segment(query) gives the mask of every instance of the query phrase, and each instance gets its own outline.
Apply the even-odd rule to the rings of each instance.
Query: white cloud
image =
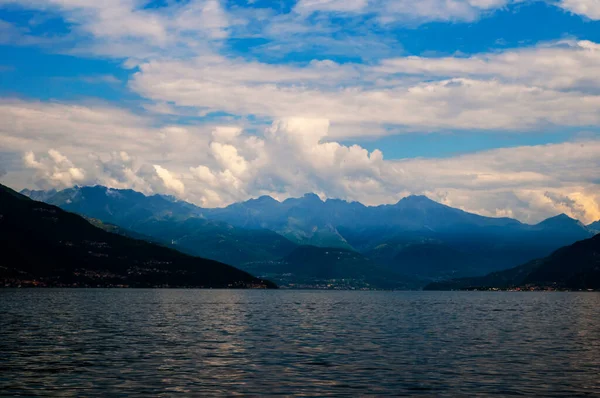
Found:
[[[102,184],[117,188],[131,188],[148,193],[170,193],[203,206],[218,206],[266,194],[281,198],[317,192],[329,197],[363,201],[368,204],[393,203],[407,194],[425,194],[450,205],[488,215],[510,215],[531,223],[563,211],[587,222],[600,218],[600,191],[597,178],[600,167],[600,141],[589,140],[569,143],[501,149],[443,159],[385,160],[380,150],[369,151],[357,145],[342,145],[330,136],[328,120],[295,118],[277,120],[261,135],[250,135],[234,125],[219,127],[152,127],[148,121],[124,113],[117,115],[110,109],[88,107],[81,111],[81,106],[5,101],[0,108],[0,117],[11,122],[0,127],[0,145],[6,153],[24,153],[22,170],[9,169],[3,181],[16,187],[62,187],[74,184]],[[126,122],[124,129],[108,135],[100,142],[95,130],[109,131],[112,127],[112,117],[121,116]],[[139,134],[124,134],[127,130],[144,132]],[[67,118],[72,113],[78,113],[78,118]],[[88,128],[92,134],[80,134]],[[143,136],[147,141],[139,144]]]
[[[561,0],[558,2],[558,6],[564,9],[573,13],[585,16],[593,20],[600,20],[600,0]]]
[[[158,176],[162,181],[167,189],[172,191],[179,196],[183,196],[185,191],[185,187],[182,181],[178,179],[170,172],[166,169],[158,165],[153,165],[154,168]]]
[[[230,142],[241,135],[243,131],[241,127],[235,126],[217,126],[212,132],[212,136],[216,141],[221,142]]]
[[[42,157],[38,162],[34,153],[30,151],[24,154],[23,160],[26,166],[35,170],[35,178],[42,186],[49,187],[62,188],[69,187],[75,184],[85,181],[85,171],[74,166],[70,160],[55,149],[50,149],[45,157]]]
[[[312,119],[325,118],[335,125],[386,124],[398,126],[410,131],[427,131],[445,129],[522,130],[538,129],[547,125],[584,126],[600,124],[600,95],[527,84],[516,79],[501,81],[489,76],[469,76],[469,72],[461,73],[454,67],[457,76],[440,80],[416,82],[412,79],[391,79],[389,74],[382,74],[380,67],[362,69],[358,84],[351,83],[351,77],[357,68],[346,66],[330,69],[330,79],[312,80],[312,65],[293,73],[287,68],[280,74],[270,66],[256,64],[257,73],[232,73],[239,68],[226,61],[205,70],[185,61],[154,62],[141,66],[141,71],[136,73],[130,84],[132,88],[143,96],[158,101],[167,100],[179,106],[195,107],[209,111],[223,111],[237,115],[255,115],[276,119],[294,117]],[[561,78],[571,76],[581,85],[596,67],[591,67],[579,77],[567,72],[561,76],[563,69],[557,68],[554,76],[547,67],[548,77],[559,85]],[[287,75],[295,75],[296,84],[288,84],[284,81]],[[232,80],[221,76],[236,75]],[[355,135],[350,129],[345,136]],[[382,130],[374,129],[379,135]]]
[[[362,12],[369,4],[369,0],[299,0],[293,9],[300,14],[306,14],[318,11],[335,12]]]
[[[265,118],[282,119],[293,117],[329,120],[337,136],[380,135],[386,132],[377,127],[385,124],[398,127],[392,130],[423,131],[450,129],[513,130],[532,130],[545,128],[549,125],[570,126],[591,126],[600,123],[600,88],[597,77],[600,73],[600,45],[589,41],[564,40],[522,49],[506,50],[502,52],[477,54],[470,57],[445,57],[439,58],[407,57],[388,59],[375,65],[339,64],[329,61],[313,62],[304,66],[283,66],[204,56],[189,60],[157,60],[143,64],[130,82],[130,87],[143,96],[158,101],[167,101],[180,107],[197,109],[207,112],[223,111],[237,115],[258,115]],[[348,126],[344,131],[338,126]]]
[[[436,21],[472,21],[480,17],[483,13],[501,8],[516,1],[508,0],[424,0],[418,1],[406,0],[300,0],[293,10],[302,15],[317,12],[371,14],[376,16],[379,21],[385,23],[415,21],[419,22]]]
[[[242,157],[238,155],[237,149],[232,145],[226,144],[222,144],[218,142],[212,142],[210,145],[211,152],[215,158],[223,168],[229,170],[233,175],[238,176],[243,175],[247,171],[248,167],[246,160]]]
[[[557,42],[548,43],[533,47],[508,50],[501,52],[478,54],[468,57],[447,57],[429,58],[413,56],[383,60],[375,70],[393,81],[405,75],[411,75],[443,78],[464,77],[492,79],[555,90],[579,90],[600,89],[600,84],[597,78],[600,74],[600,44],[588,41],[561,40]]]
[[[134,0],[110,0],[98,1],[76,0],[0,0],[0,4],[16,5],[25,8],[42,10],[59,14],[70,25],[73,32],[78,35],[80,40],[71,43],[74,47],[70,52],[130,58],[136,60],[159,56],[167,49],[172,53],[177,51],[194,53],[208,47],[203,41],[219,40],[226,37],[230,21],[219,0],[192,0],[188,2],[174,3],[162,8],[144,7],[146,2]]]

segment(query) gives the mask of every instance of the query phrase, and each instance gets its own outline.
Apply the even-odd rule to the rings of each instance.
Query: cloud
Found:
[[[453,206],[491,216],[512,216],[525,221],[536,222],[548,216],[563,212],[588,222],[600,217],[600,190],[597,185],[597,171],[600,167],[596,154],[600,149],[600,141],[595,141],[493,150],[445,159],[410,159],[399,161],[386,161],[380,151],[369,152],[357,145],[347,146],[334,142],[323,142],[327,137],[327,121],[302,119],[278,120],[267,130],[260,146],[260,153],[253,161],[243,160],[249,166],[232,179],[235,173],[230,166],[237,162],[224,162],[212,168],[202,164],[191,169],[195,182],[191,189],[211,193],[200,200],[204,205],[213,206],[267,193],[279,198],[298,196],[306,192],[318,192],[330,197],[361,201],[369,204],[392,203],[410,193],[424,194]],[[551,200],[549,196],[569,198],[572,202],[571,208],[564,206],[564,201]],[[246,144],[242,139],[237,145],[236,153],[242,152]]]
[[[558,6],[564,9],[573,13],[585,16],[593,20],[600,20],[600,2],[597,0],[562,0],[558,2]]]
[[[185,188],[183,182],[178,179],[170,172],[166,169],[158,165],[153,165],[154,168],[158,176],[162,181],[167,189],[171,190],[175,193],[180,196],[184,196]]]
[[[340,64],[330,61],[312,62],[303,66],[276,65],[212,56],[205,56],[184,60],[157,60],[143,64],[130,82],[130,87],[144,97],[157,101],[166,101],[180,107],[197,109],[207,112],[223,111],[236,115],[254,115],[274,119],[297,117],[308,119],[324,118],[330,121],[336,134],[343,136],[382,134],[381,125],[397,126],[393,131],[470,130],[537,130],[551,126],[593,126],[600,122],[600,86],[596,77],[600,74],[600,45],[589,41],[562,40],[522,49],[509,49],[499,52],[478,54],[468,57],[402,57],[383,60],[376,65]],[[347,126],[344,132],[336,126]]]
[[[35,170],[35,175],[38,185],[46,187],[61,188],[69,187],[75,184],[85,181],[85,170],[75,167],[70,160],[55,149],[50,149],[45,156],[37,160],[34,153],[30,151],[24,154],[23,160],[26,167],[30,168]]]
[[[324,12],[363,12],[369,4],[369,0],[299,0],[295,6],[294,11],[300,14],[308,14],[319,11]]]
[[[143,64],[130,82],[130,87],[144,97],[157,101],[168,101],[178,106],[193,107],[209,112],[223,111],[235,115],[254,115],[275,119],[298,117],[309,119],[325,118],[335,125],[351,126],[344,132],[337,131],[345,136],[364,135],[365,129],[352,132],[352,125],[392,125],[406,131],[459,130],[538,130],[552,125],[569,126],[591,126],[600,123],[600,92],[580,92],[580,88],[600,87],[591,82],[597,72],[598,47],[595,43],[579,42],[575,47],[540,56],[542,66],[529,62],[543,48],[520,53],[520,62],[507,62],[516,56],[508,51],[502,56],[489,56],[490,61],[482,62],[476,58],[466,60],[454,59],[435,60],[417,59],[395,59],[374,67],[328,63],[297,68],[251,63],[245,71],[245,63],[215,58],[209,60],[155,61]],[[519,70],[524,77],[533,76],[532,83],[525,82],[513,70]],[[406,78],[399,73],[420,75]],[[373,128],[375,134],[381,134],[381,129]],[[432,80],[431,75],[444,76]],[[491,72],[498,70],[505,75]]]
[[[438,21],[472,21],[478,18],[483,14],[506,6],[514,2],[510,0],[422,0],[417,2],[409,0],[299,0],[293,10],[302,15],[310,14],[315,12],[330,13],[349,13],[373,15],[381,23],[387,23],[413,21],[419,22]]]
[[[104,104],[95,103],[63,104],[55,102],[27,101],[12,99],[0,99],[0,120],[4,121],[0,127],[1,147],[24,152],[29,151],[40,152],[52,147],[52,143],[60,146],[63,153],[82,153],[81,147],[86,158],[88,152],[99,153],[118,151],[124,151],[131,154],[144,153],[161,164],[176,159],[185,161],[185,153],[192,157],[192,151],[205,146],[209,139],[211,127],[177,126],[160,124],[153,117],[141,117],[121,108]],[[183,153],[175,154],[184,149]]]
[[[145,2],[134,0],[109,0],[101,2],[73,0],[0,0],[0,5],[5,4],[30,9],[36,9],[62,16],[71,29],[70,35],[77,35],[79,40],[70,43],[76,47],[70,50],[75,53],[82,53],[139,59],[160,55],[161,51],[168,49],[172,52],[195,52],[200,48],[206,48],[201,42],[226,38],[230,21],[219,0],[195,0],[170,4],[165,7],[145,7]]]
[[[412,56],[384,60],[374,69],[392,81],[407,75],[434,77],[442,79],[458,77],[478,79],[486,78],[554,90],[569,90],[588,91],[592,89],[600,90],[600,84],[596,78],[600,72],[600,44],[584,40],[562,40],[557,42],[543,43],[535,47],[510,49],[500,52],[477,54],[467,57],[443,57],[431,58]]]
[[[266,194],[282,199],[314,191],[327,197],[361,201],[368,204],[393,203],[408,194],[424,194],[450,205],[487,215],[509,215],[530,223],[563,212],[587,222],[600,218],[600,190],[598,184],[600,141],[589,139],[559,144],[500,149],[442,159],[422,159],[386,160],[380,150],[369,151],[358,145],[343,145],[330,135],[331,125],[327,119],[291,118],[276,120],[260,134],[250,133],[235,125],[208,126],[157,126],[148,120],[111,108],[38,102],[4,101],[0,107],[0,117],[8,122],[0,126],[0,145],[7,154],[20,153],[23,157],[24,170],[9,169],[3,181],[18,188],[30,187],[47,188],[68,186],[74,184],[101,184],[116,188],[132,188],[147,193],[169,193],[203,206],[219,206]],[[574,202],[567,206],[557,198],[567,198]],[[123,126],[116,125],[115,120],[123,120]],[[104,131],[106,135],[97,135],[95,131]]]
[[[576,218],[582,218],[586,216],[586,210],[584,205],[576,200],[568,196],[562,196],[552,192],[546,192],[545,195],[548,199],[552,201],[555,206],[559,208],[562,207],[566,209],[570,213],[576,216]]]

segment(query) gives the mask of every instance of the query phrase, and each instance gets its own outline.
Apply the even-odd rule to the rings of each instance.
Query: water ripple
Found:
[[[17,289],[0,291],[0,395],[110,396],[239,395],[351,396],[361,395],[460,396],[483,395],[600,396],[600,319],[598,313],[600,294],[590,293],[376,292],[144,290],[87,290]]]

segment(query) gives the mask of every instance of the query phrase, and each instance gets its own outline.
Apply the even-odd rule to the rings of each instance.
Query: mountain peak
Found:
[[[268,195],[263,195],[257,198],[250,199],[248,202],[263,203],[267,204],[270,203],[279,203],[279,201]]]
[[[399,205],[401,204],[406,205],[420,206],[431,205],[439,205],[441,204],[431,199],[424,195],[411,195],[401,199],[401,200],[396,203]]]
[[[576,226],[582,228],[587,228],[580,221],[569,216],[563,213],[552,217],[551,217],[537,224],[537,226],[542,227],[560,227],[560,228]]]
[[[307,200],[314,201],[322,202],[321,198],[316,194],[314,193],[307,193],[303,195],[303,199]]]
[[[571,221],[578,221],[565,214],[566,213],[562,213],[557,215],[556,216],[550,217],[541,222],[540,224],[542,223],[558,221],[566,222]]]
[[[57,193],[56,189],[52,189],[47,191],[43,190],[36,190],[24,189],[19,193],[26,196],[34,200],[41,201],[45,201],[52,196]]]

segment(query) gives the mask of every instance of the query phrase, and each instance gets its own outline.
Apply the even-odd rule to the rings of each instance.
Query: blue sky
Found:
[[[6,127],[0,132],[0,173],[4,182],[16,187],[61,188],[76,184],[95,183],[172,194],[205,206],[218,206],[264,194],[282,198],[307,192],[369,203],[391,203],[408,194],[425,194],[444,203],[486,215],[511,216],[531,223],[561,211],[587,222],[600,218],[600,194],[597,182],[600,99],[600,3],[596,0],[517,1],[507,0],[290,0],[199,0],[179,1],[109,0],[96,4],[82,0],[0,0],[0,115]]]

